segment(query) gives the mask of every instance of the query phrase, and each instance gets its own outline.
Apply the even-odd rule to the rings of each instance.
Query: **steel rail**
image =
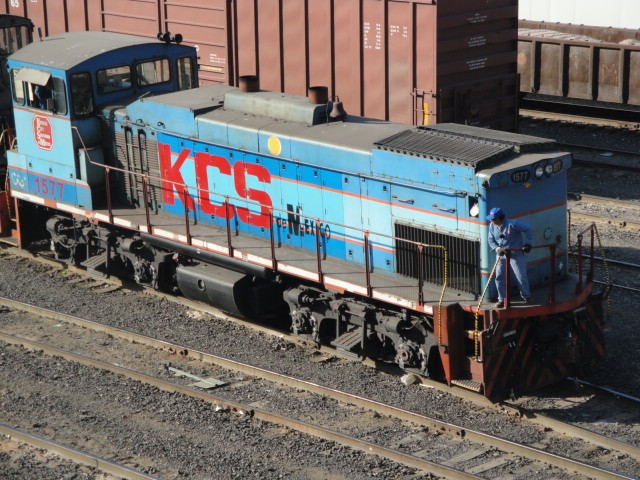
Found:
[[[640,223],[626,220],[619,219],[605,218],[600,216],[582,213],[576,213],[572,212],[571,215],[572,220],[576,220],[581,221],[588,223],[595,223],[615,226],[628,229],[640,231]]]
[[[609,198],[587,194],[580,193],[568,192],[567,196],[569,200],[579,201],[583,201],[588,203],[592,203],[605,205],[610,206],[617,206],[622,208],[631,209],[640,209],[640,203],[634,203],[622,200]]]
[[[452,479],[468,479],[479,480],[481,477],[450,467],[384,447],[319,426],[273,413],[256,407],[249,407],[243,404],[227,400],[208,393],[197,391],[190,387],[179,385],[139,372],[123,367],[39,343],[34,341],[0,332],[0,340],[10,344],[39,351],[49,356],[62,358],[68,361],[110,372],[157,388],[168,393],[176,393],[200,400],[215,406],[242,415],[247,415],[260,420],[289,428],[296,431],[329,441],[335,442],[363,452],[376,455],[409,467],[443,476]],[[599,469],[604,473],[611,473],[606,470]],[[615,476],[605,478],[627,478]]]
[[[0,434],[37,448],[42,448],[72,462],[85,465],[115,476],[121,478],[132,480],[155,480],[156,478],[130,468],[99,457],[81,450],[65,446],[52,440],[17,429],[8,426],[0,423]]]
[[[345,392],[235,361],[124,330],[27,304],[0,297],[0,304],[8,308],[106,333],[115,337],[173,353],[248,375],[260,378],[289,387],[325,396],[366,409],[439,431],[458,438],[462,438],[534,460],[545,462],[563,469],[574,471],[595,478],[611,479],[632,478],[556,454],[509,440],[442,421]],[[594,444],[636,456],[640,455],[640,449],[619,441],[600,436],[598,434],[570,426],[556,420],[535,415],[536,422],[557,431],[576,432],[571,435],[581,438],[589,437]],[[507,406],[527,418],[534,418],[534,415],[519,407]]]
[[[640,172],[640,166],[631,165],[592,160],[581,159],[574,157],[573,162],[575,165],[612,169],[637,173]],[[561,145],[569,147],[605,151],[613,151],[611,150],[594,147],[582,146],[573,144],[556,142]],[[615,153],[622,154],[631,155],[631,152],[619,152],[614,151]]]
[[[583,385],[596,390],[602,391],[614,396],[637,403],[640,403],[640,398],[617,391],[609,387],[597,385],[592,383],[588,381],[577,378],[568,378],[567,380],[571,381],[579,385]]]

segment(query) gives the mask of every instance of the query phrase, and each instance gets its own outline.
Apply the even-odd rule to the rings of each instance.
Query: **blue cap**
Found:
[[[505,215],[503,211],[498,207],[496,207],[491,209],[489,213],[486,217],[487,220],[490,221],[496,218],[501,219],[505,217]]]

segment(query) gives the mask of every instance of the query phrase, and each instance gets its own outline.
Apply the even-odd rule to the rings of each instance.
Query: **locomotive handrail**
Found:
[[[316,254],[318,281],[322,284],[324,277],[322,262],[323,257],[320,236],[324,237],[323,231],[319,227],[321,223],[341,228],[345,231],[345,237],[347,231],[360,232],[364,244],[365,278],[367,296],[371,297],[373,293],[373,287],[371,283],[371,268],[369,258],[369,251],[375,243],[370,240],[371,235],[388,239],[393,243],[401,242],[415,247],[417,254],[417,263],[420,273],[417,278],[418,300],[418,305],[423,306],[425,302],[424,297],[424,276],[422,270],[422,252],[426,249],[431,249],[435,248],[444,250],[443,267],[444,275],[442,288],[437,307],[441,308],[447,286],[447,280],[446,276],[448,259],[447,250],[443,245],[427,244],[382,233],[375,232],[348,225],[300,214],[292,210],[287,210],[269,206],[271,254],[272,267],[277,273],[278,269],[278,261],[275,254],[274,223],[274,212],[280,212],[286,216],[295,215],[312,220],[316,228]],[[247,198],[235,197],[173,181],[167,181],[160,177],[100,163],[92,161],[89,151],[77,127],[72,126],[87,156],[89,163],[105,170],[105,183],[109,221],[113,224],[113,208],[110,189],[109,172],[114,171],[142,178],[147,233],[152,234],[152,226],[149,209],[149,178],[158,181],[160,185],[168,183],[177,190],[181,187],[185,221],[187,244],[192,245],[189,221],[188,189],[196,189],[198,199],[202,198],[203,193],[223,198],[222,203],[225,207],[228,256],[233,257],[234,248],[232,243],[230,211],[231,201],[236,201],[246,202],[260,209],[261,204]],[[197,219],[194,211],[194,223]]]
[[[576,293],[578,294],[582,292],[586,284],[592,283],[594,277],[595,253],[595,225],[591,224],[577,235],[578,264],[577,265],[577,278]],[[536,249],[549,249],[551,258],[549,270],[549,293],[547,303],[555,303],[556,294],[556,273],[557,247],[556,243],[530,246],[531,250]],[[505,288],[506,292],[505,297],[505,304],[508,309],[510,302],[510,275],[506,275],[505,284]],[[524,247],[506,249],[507,265],[511,257],[511,252],[516,251],[524,251]],[[588,255],[584,255],[582,252],[585,247],[583,246],[584,236],[589,235]],[[589,260],[589,268],[585,278],[584,271],[585,269],[584,262],[585,257]]]
[[[586,279],[586,283],[591,283],[594,277],[595,241],[595,225],[591,224],[583,230],[577,234],[577,240],[578,244],[577,246],[579,255],[578,256],[578,278],[577,293],[580,293],[583,289],[583,281],[584,259],[583,254],[582,256],[584,235],[588,233],[590,237],[590,242],[589,253],[587,257],[589,260],[589,271]]]

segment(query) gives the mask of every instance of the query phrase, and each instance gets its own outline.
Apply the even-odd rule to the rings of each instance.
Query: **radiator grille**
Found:
[[[128,173],[121,173],[117,176],[123,181],[116,183],[124,186],[117,193],[119,200],[124,200],[135,206],[142,206],[144,194],[143,183],[141,174],[149,174],[148,191],[149,206],[156,211],[158,207],[158,197],[161,186],[157,141],[149,140],[142,130],[135,132],[128,128],[123,132],[117,132],[115,136],[116,142],[116,167],[124,170]]]
[[[475,294],[479,293],[479,242],[472,241],[436,232],[401,224],[395,224],[396,248],[396,271],[401,274],[418,279],[419,273],[418,255],[422,266],[422,277],[425,282],[441,285],[444,283],[444,252],[442,248],[425,248],[420,255],[415,244],[402,241],[407,240],[428,245],[437,245],[446,248],[448,256],[447,275],[447,281],[448,287]]]

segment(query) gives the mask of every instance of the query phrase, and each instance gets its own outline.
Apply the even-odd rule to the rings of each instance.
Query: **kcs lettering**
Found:
[[[262,183],[271,184],[271,177],[269,172],[264,166],[240,161],[235,162],[233,167],[226,158],[199,151],[194,157],[195,173],[199,199],[199,206],[203,213],[222,218],[231,218],[237,214],[239,219],[243,222],[257,227],[270,228],[270,210],[273,205],[270,196],[265,192],[247,187],[247,176],[254,176]],[[170,205],[175,205],[176,195],[184,201],[184,188],[185,182],[181,172],[182,168],[190,157],[191,150],[183,149],[178,155],[176,161],[172,163],[170,145],[160,143],[158,147],[162,178],[163,198],[164,202]],[[232,177],[237,197],[247,199],[260,205],[261,214],[251,214],[248,208],[231,204],[227,209],[224,203],[218,204],[213,203],[209,189],[209,176],[213,169],[217,172],[213,174],[225,175]],[[189,210],[195,210],[195,200],[189,193],[186,199]]]

